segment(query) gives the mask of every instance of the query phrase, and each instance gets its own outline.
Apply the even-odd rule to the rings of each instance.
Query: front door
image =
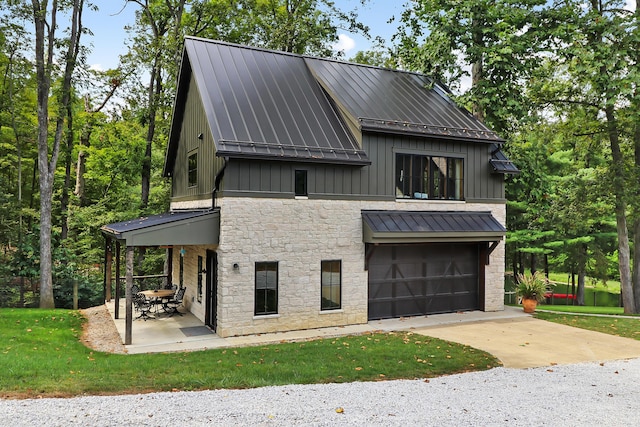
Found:
[[[205,320],[205,325],[209,326],[216,333],[217,313],[217,289],[218,285],[217,264],[217,253],[211,250],[207,250],[206,261],[206,297]]]

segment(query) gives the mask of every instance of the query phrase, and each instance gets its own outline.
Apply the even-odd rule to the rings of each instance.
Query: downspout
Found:
[[[214,182],[214,187],[211,194],[212,200],[212,209],[216,209],[216,197],[217,193],[219,190],[220,183],[224,176],[224,173],[228,163],[228,157],[224,157],[223,159],[224,163],[222,167],[218,173],[216,175]]]

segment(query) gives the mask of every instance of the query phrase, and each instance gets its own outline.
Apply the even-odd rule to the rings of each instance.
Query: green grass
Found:
[[[84,319],[78,312],[68,310],[0,309],[0,397],[71,396],[85,394],[119,394],[160,391],[230,388],[247,388],[273,385],[387,380],[406,378],[424,378],[462,372],[484,370],[500,365],[499,361],[489,354],[470,347],[410,333],[379,333],[293,343],[179,353],[121,355],[92,351],[79,342]]]
[[[640,340],[640,317],[604,317],[576,315],[536,312],[535,317],[544,320],[589,330]]]
[[[551,305],[543,304],[538,306],[539,309],[560,312],[580,313],[585,314],[596,314],[619,315],[624,315],[624,309],[621,307],[588,306],[557,305]]]
[[[613,293],[620,293],[620,281],[607,280],[605,285],[601,280],[595,280],[591,278],[586,278],[585,286],[588,287],[593,288],[597,290],[606,291]],[[561,288],[563,293],[567,286],[567,282],[569,282],[569,289],[571,289],[570,279],[566,273],[559,273],[549,272],[549,279],[552,281],[561,283],[561,285],[558,285],[559,293]]]

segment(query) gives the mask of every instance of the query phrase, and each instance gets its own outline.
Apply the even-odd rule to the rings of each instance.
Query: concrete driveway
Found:
[[[518,368],[527,368],[553,365],[635,358],[640,357],[640,341],[567,326],[536,319],[527,315],[491,320],[467,322],[412,328],[414,332],[468,345],[489,352],[501,360],[505,367]],[[638,325],[640,331],[640,319]]]

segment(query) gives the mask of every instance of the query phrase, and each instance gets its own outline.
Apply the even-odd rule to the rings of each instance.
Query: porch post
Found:
[[[106,239],[106,243],[105,266],[105,283],[104,294],[106,302],[110,302],[112,298],[112,263],[113,259],[112,248],[112,240],[109,236]]]
[[[133,275],[134,253],[134,246],[126,246],[126,292],[125,290],[126,301],[125,334],[125,345],[130,345],[132,341],[132,297]]]
[[[119,319],[119,309],[120,307],[119,300],[121,296],[120,293],[120,283],[121,271],[120,267],[121,261],[121,245],[118,240],[116,243],[116,278],[115,283],[116,287],[115,294],[115,302],[114,315],[115,319]]]

